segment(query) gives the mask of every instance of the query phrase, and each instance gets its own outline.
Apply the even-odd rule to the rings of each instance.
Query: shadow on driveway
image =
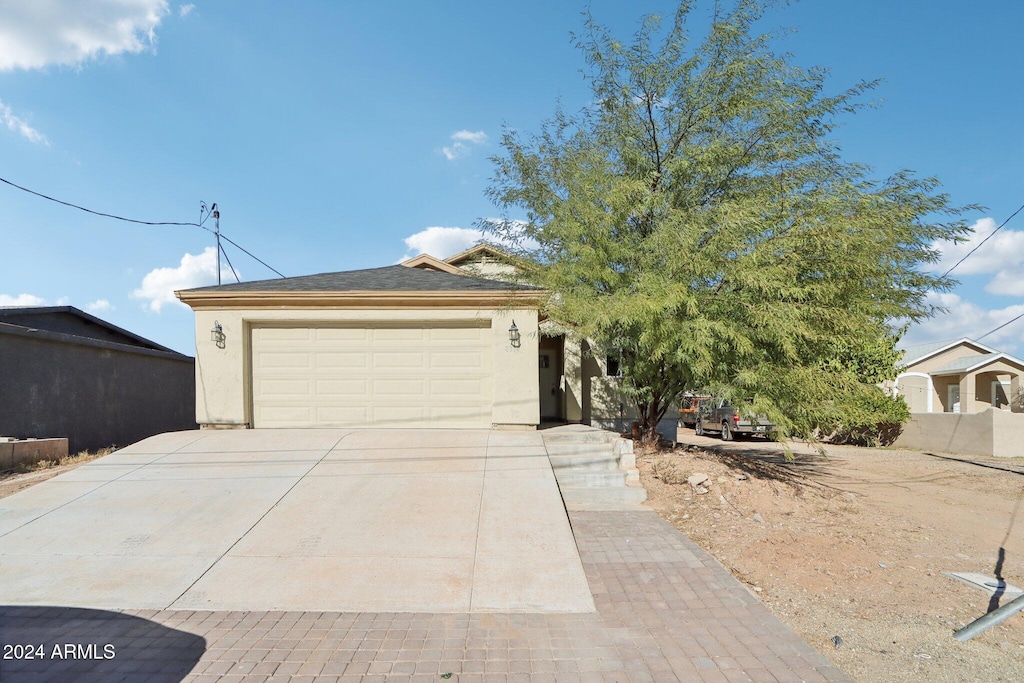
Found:
[[[116,680],[127,676],[157,683],[178,683],[191,671],[206,650],[206,640],[200,636],[170,628],[143,618],[123,613],[100,610],[43,606],[0,606],[0,680],[4,683],[37,683],[43,681],[95,681]]]

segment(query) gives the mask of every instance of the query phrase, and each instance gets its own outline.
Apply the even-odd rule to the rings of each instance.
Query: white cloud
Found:
[[[952,276],[983,275],[993,276],[984,289],[990,293],[1011,296],[1024,296],[1024,231],[1003,228],[953,271]],[[957,244],[949,242],[940,242],[933,245],[942,255],[941,261],[929,268],[935,272],[944,272],[979,245],[996,230],[998,224],[991,218],[982,218],[972,225],[974,232],[968,241]]]
[[[10,130],[18,133],[33,143],[49,146],[49,142],[45,135],[29,125],[27,122],[13,113],[10,107],[0,100],[0,119]]]
[[[44,306],[46,302],[43,298],[29,294],[25,293],[15,296],[0,294],[0,306],[16,306],[25,307]]]
[[[179,6],[179,16],[184,17],[188,16],[195,8],[195,6],[193,3],[190,3]]]
[[[216,270],[217,266],[216,251],[215,247],[207,247],[201,254],[195,255],[186,253],[182,258],[178,267],[167,267],[154,269],[145,275],[139,288],[130,293],[132,298],[147,300],[146,309],[159,313],[165,304],[185,306],[174,295],[173,291],[216,284]],[[230,272],[225,264],[222,269],[225,274]]]
[[[491,233],[486,233],[480,230],[457,227],[440,227],[436,226],[427,228],[404,239],[408,253],[400,260],[406,260],[420,254],[425,253],[440,259],[444,259],[467,249],[485,240],[499,246],[536,248],[537,243],[526,238],[521,244],[514,244]],[[525,221],[512,220],[508,223],[513,230],[520,229],[526,225]],[[503,219],[487,218],[484,222],[501,223]]]
[[[424,253],[443,259],[465,250],[480,242],[483,238],[483,233],[479,230],[456,227],[435,227],[427,228],[404,239],[409,252],[408,258]]]
[[[452,144],[448,146],[444,146],[440,148],[440,152],[450,161],[463,157],[469,154],[473,145],[482,145],[489,139],[484,131],[470,131],[465,129],[457,131],[450,136]]]
[[[101,299],[88,303],[85,307],[87,311],[94,313],[114,310],[114,306],[106,299]]]
[[[976,338],[1024,313],[1024,304],[1018,304],[999,309],[985,309],[952,293],[929,294],[929,303],[948,309],[947,313],[937,315],[912,326],[901,341],[901,347],[927,343],[959,339],[964,337]],[[980,340],[985,344],[1006,352],[1015,353],[1024,342],[1024,318]]]
[[[91,0],[85,3],[78,0],[33,0],[29,2],[0,2],[0,71],[43,68],[49,65],[77,66],[98,56],[140,52],[153,47],[156,41],[155,30],[169,10],[167,0]]]
[[[479,145],[485,143],[488,139],[487,134],[483,131],[478,131],[460,130],[451,135],[451,139],[455,141],[461,141]]]
[[[70,297],[63,296],[57,299],[54,305],[61,306],[66,306],[70,304]]]

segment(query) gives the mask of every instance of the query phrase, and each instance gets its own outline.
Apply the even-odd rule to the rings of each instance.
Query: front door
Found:
[[[948,387],[948,391],[947,412],[958,413],[960,412],[960,388],[959,384],[950,384]]]
[[[562,369],[561,349],[562,337],[548,337],[541,340],[539,351],[539,398],[541,419],[547,421],[562,420],[562,389],[561,385]]]

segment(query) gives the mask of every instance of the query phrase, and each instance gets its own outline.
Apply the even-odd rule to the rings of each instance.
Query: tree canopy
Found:
[[[864,99],[877,82],[861,82],[840,93],[827,94],[825,69],[798,67],[791,56],[773,52],[778,35],[753,30],[765,12],[766,2],[738,0],[727,10],[717,11],[706,34],[694,41],[687,26],[694,4],[683,1],[669,26],[648,16],[629,44],[620,42],[588,14],[583,32],[574,38],[588,63],[593,102],[577,114],[559,108],[536,135],[506,129],[489,195],[504,212],[527,220],[490,223],[488,228],[505,243],[518,242],[531,280],[550,289],[547,315],[608,348],[621,348],[624,386],[636,404],[647,438],[682,391],[710,387],[725,393],[747,409],[770,415],[785,433],[806,435],[872,403],[873,383],[895,376],[894,320],[914,321],[933,313],[925,298],[928,291],[949,289],[951,280],[926,273],[920,266],[937,261],[934,241],[963,239],[969,230],[961,215],[972,207],[953,207],[934,178],[921,178],[906,170],[877,180],[868,166],[844,160],[832,134],[842,119],[871,104]]]

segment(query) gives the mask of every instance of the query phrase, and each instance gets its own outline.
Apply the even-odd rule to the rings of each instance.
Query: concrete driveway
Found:
[[[592,612],[595,607],[540,433],[476,430],[255,430],[164,433],[143,441],[0,501],[0,605],[53,605],[115,609],[282,610],[389,612]]]

